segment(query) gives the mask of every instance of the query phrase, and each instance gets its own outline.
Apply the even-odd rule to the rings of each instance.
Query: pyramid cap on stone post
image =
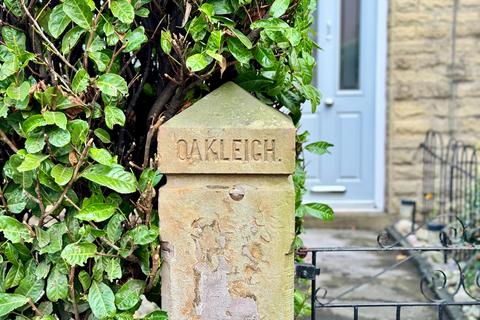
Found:
[[[228,82],[204,97],[185,110],[168,121],[159,128],[158,139],[158,166],[163,173],[254,174],[290,174],[294,171],[295,163],[295,134],[296,130],[291,120],[288,116],[273,108],[264,104],[236,84]]]

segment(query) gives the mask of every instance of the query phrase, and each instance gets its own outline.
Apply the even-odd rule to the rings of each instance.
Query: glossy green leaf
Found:
[[[325,204],[317,203],[309,203],[301,205],[297,210],[296,216],[302,217],[306,214],[325,221],[329,221],[333,220],[334,216],[334,213],[331,207]]]
[[[14,218],[7,216],[0,216],[0,232],[3,232],[4,237],[11,241],[13,243],[19,243],[23,241],[30,242],[32,241],[32,238],[27,227],[23,224]]]
[[[145,29],[142,25],[141,27],[139,27],[134,30],[128,32],[125,36],[126,46],[124,50],[126,52],[131,52],[140,49],[140,48],[142,44],[147,42],[148,40],[147,36],[145,34]]]
[[[124,171],[121,166],[111,166],[113,167],[105,166],[100,164],[96,164],[89,167],[84,171],[82,172],[81,177],[85,178],[102,186],[107,187],[119,193],[124,194],[132,193],[136,191],[137,182],[134,174],[130,172]]]
[[[42,114],[37,114],[31,116],[24,121],[22,125],[22,128],[25,133],[28,134],[35,129],[39,127],[46,126],[47,124]]]
[[[60,112],[47,111],[43,113],[43,114],[46,124],[51,125],[55,125],[59,127],[60,128],[65,130],[67,126],[67,118],[65,114],[66,113]]]
[[[9,270],[4,280],[3,286],[5,289],[9,289],[18,286],[22,279],[24,278],[25,274],[25,269],[21,263],[19,264],[14,264]]]
[[[172,36],[170,30],[162,30],[161,35],[161,47],[164,53],[169,54],[170,54],[172,47]]]
[[[122,110],[116,107],[111,105],[107,105],[105,108],[105,120],[106,124],[109,129],[113,129],[114,126],[117,125],[123,126],[125,123],[125,119],[126,121],[125,115]]]
[[[110,317],[114,315],[116,311],[115,302],[115,297],[112,290],[105,284],[101,282],[93,281],[89,290],[88,297],[88,303],[92,311],[96,318],[103,319]]]
[[[14,292],[15,293],[26,297],[31,299],[35,304],[44,294],[45,281],[42,279],[37,279],[35,275],[28,275],[21,280],[19,285]]]
[[[28,200],[25,196],[22,189],[20,188],[16,188],[12,190],[8,190],[4,192],[4,195],[7,201],[8,210],[13,213],[21,213],[26,207]]]
[[[191,72],[197,72],[202,70],[206,68],[209,64],[209,62],[204,54],[202,54],[198,53],[191,56],[186,59],[186,64],[188,68],[189,68]]]
[[[39,251],[42,254],[46,253],[53,254],[59,252],[62,248],[63,242],[62,237],[67,231],[67,229],[65,223],[61,222],[62,223],[56,223],[49,227],[48,232],[50,240],[50,243]]]
[[[288,29],[290,28],[289,24],[282,20],[278,18],[270,18],[268,19],[263,19],[254,21],[250,26],[252,30],[255,29],[263,28],[272,31],[279,31],[284,32]]]
[[[23,11],[20,3],[19,0],[5,0],[3,1],[9,11],[15,15],[15,16],[20,17],[23,15]]]
[[[139,179],[139,188],[142,192],[146,190],[148,185],[155,187],[160,181],[163,176],[158,170],[150,169],[152,168],[146,168],[142,173]]]
[[[67,184],[71,179],[73,175],[74,169],[71,167],[67,167],[60,164],[56,164],[51,170],[51,175],[54,180],[58,185],[63,186]]]
[[[79,93],[87,89],[87,88],[89,84],[89,76],[86,70],[82,68],[77,71],[72,81],[72,89],[75,93]]]
[[[323,155],[330,152],[329,151],[328,149],[334,145],[324,141],[318,141],[320,142],[316,142],[306,145],[305,148],[307,150],[310,152],[320,155]]]
[[[215,30],[213,31],[212,31],[208,39],[206,50],[211,50],[215,52],[216,52],[220,49],[222,42],[222,31],[220,30]]]
[[[61,299],[66,299],[68,295],[68,280],[66,275],[60,272],[59,267],[55,267],[51,272],[47,280],[46,293],[47,296],[50,301],[55,302]]]
[[[133,238],[134,243],[139,245],[143,245],[148,244],[154,241],[159,238],[159,233],[158,228],[154,227],[149,228],[145,225],[140,225],[130,231],[130,233]]]
[[[116,210],[116,206],[110,204],[102,203],[91,203],[82,208],[75,216],[78,219],[88,221],[102,222],[110,218],[114,214]]]
[[[131,279],[124,283],[115,295],[115,304],[119,310],[128,310],[133,308],[140,301],[140,297],[143,293],[145,284],[145,282],[140,280]]]
[[[90,287],[92,281],[90,275],[85,270],[81,270],[78,275],[78,278],[81,284],[84,291],[86,292]]]
[[[67,32],[63,37],[62,41],[61,50],[63,54],[67,54],[75,47],[78,42],[80,38],[85,32],[85,30],[78,26],[75,26],[75,27],[67,31]]]
[[[76,243],[70,244],[65,247],[61,253],[61,257],[70,265],[76,265],[83,266],[88,260],[88,259],[92,258],[96,255],[97,249],[96,245],[92,243],[84,242]]]
[[[26,49],[26,37],[24,33],[16,29],[9,26],[2,26],[1,31],[2,39],[6,46],[14,52],[18,56],[22,55]]]
[[[121,22],[129,24],[133,22],[135,14],[133,6],[132,6],[128,0],[113,0],[110,5],[110,9],[111,9],[113,15],[121,21]]]
[[[114,158],[110,153],[108,150],[101,148],[91,148],[89,151],[89,155],[92,159],[101,164],[108,166],[115,165],[116,163],[115,159]]]
[[[6,94],[10,99],[15,100],[24,100],[29,94],[30,87],[30,83],[28,81],[24,81],[18,86],[14,83],[12,83],[8,88],[7,87]]]
[[[274,67],[277,62],[277,60],[271,48],[262,46],[257,46],[254,51],[254,55],[257,62],[261,64],[263,67],[268,68]]]
[[[115,242],[119,240],[123,232],[122,223],[125,219],[122,214],[114,214],[110,219],[106,227],[106,229],[107,237],[110,241]]]
[[[128,87],[126,81],[120,76],[116,74],[108,73],[100,76],[96,82],[97,85],[101,92],[107,95],[112,96],[117,96],[119,93],[124,95],[128,95]]]
[[[236,59],[242,64],[248,64],[252,56],[251,52],[245,47],[239,39],[235,38],[228,38],[227,41],[227,45],[229,50]]]
[[[249,38],[240,31],[234,28],[229,28],[235,35],[242,44],[248,49],[252,49],[253,46]]]
[[[95,63],[98,69],[98,71],[102,71],[101,72],[105,71],[110,62],[110,58],[106,53],[102,52],[89,52],[88,55]]]
[[[38,154],[27,154],[24,159],[20,165],[17,169],[20,172],[30,171],[35,169],[39,167],[41,163],[49,157],[48,155]]]
[[[209,3],[201,3],[203,4],[199,7],[199,11],[205,14],[206,16],[211,17],[215,14],[215,9],[214,5],[213,5]]]
[[[50,265],[47,261],[43,261],[38,264],[36,269],[35,272],[36,277],[40,279],[46,279],[50,270]]]
[[[76,24],[84,29],[90,29],[91,27],[93,15],[92,8],[88,5],[86,0],[65,0],[63,4],[63,9],[66,15]]]
[[[60,128],[54,127],[56,128],[51,128],[47,130],[48,142],[52,145],[56,147],[63,147],[67,145],[70,141],[71,139],[71,135],[69,131],[68,130],[64,130]]]
[[[164,311],[155,311],[151,313],[150,313],[143,318],[143,320],[168,320],[168,316],[166,312]]]
[[[89,127],[87,122],[83,120],[79,119],[75,119],[75,120],[69,122],[67,126],[67,128],[71,134],[71,140],[74,145],[78,146],[83,143],[85,143],[87,138]]]
[[[101,128],[98,128],[94,130],[94,134],[98,139],[99,137],[100,141],[106,144],[107,143],[111,143],[111,141],[110,134],[105,130]]]
[[[285,14],[285,13],[289,7],[290,3],[290,0],[275,0],[271,6],[269,10],[269,14],[273,17],[278,18]]]
[[[68,25],[71,21],[71,19],[65,13],[63,9],[63,4],[58,4],[52,11],[49,17],[48,24],[48,29],[50,33],[54,38],[58,38],[65,30]]]
[[[43,131],[39,131],[39,132],[30,133],[27,138],[25,142],[25,149],[26,149],[28,153],[37,153],[42,151],[45,145],[45,139]]]
[[[28,303],[28,298],[22,295],[17,294],[5,293],[0,293],[0,316],[4,316],[8,315],[13,311],[18,308]]]
[[[123,278],[122,277],[122,271],[119,258],[108,258],[105,264],[105,271],[107,275],[108,280],[112,282],[117,279]]]

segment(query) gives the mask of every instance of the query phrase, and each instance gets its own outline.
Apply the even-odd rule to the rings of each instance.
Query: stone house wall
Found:
[[[453,36],[454,14],[454,0],[395,0],[389,2],[389,14],[387,120],[387,171],[386,206],[389,213],[394,214],[398,212],[400,199],[420,199],[421,189],[421,153],[417,150],[427,130],[434,129],[447,135],[450,130],[458,139],[477,145],[480,141],[480,0],[458,0],[455,37]],[[452,50],[455,57],[455,65],[452,69]]]

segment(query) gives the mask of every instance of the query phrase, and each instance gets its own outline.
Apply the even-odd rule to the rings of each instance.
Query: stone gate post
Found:
[[[167,175],[167,183],[159,192],[160,235],[162,242],[162,308],[168,312],[169,320],[259,320],[293,320],[294,255],[291,246],[294,236],[294,204],[295,194],[291,176],[295,165],[295,129],[290,119],[283,114],[259,101],[235,84],[227,83],[164,124],[159,131],[158,164],[161,171]]]

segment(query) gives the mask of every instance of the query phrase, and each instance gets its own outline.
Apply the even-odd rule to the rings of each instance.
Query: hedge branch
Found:
[[[36,19],[32,16],[29,10],[25,5],[25,4],[24,0],[20,0],[20,3],[25,13],[29,19],[32,23],[36,31],[50,48],[66,65],[76,72],[77,70],[58,50],[55,45],[51,42],[42,30]]]
[[[18,151],[18,149],[14,143],[13,143],[2,129],[0,129],[0,140],[7,144],[13,152],[17,153]]]

